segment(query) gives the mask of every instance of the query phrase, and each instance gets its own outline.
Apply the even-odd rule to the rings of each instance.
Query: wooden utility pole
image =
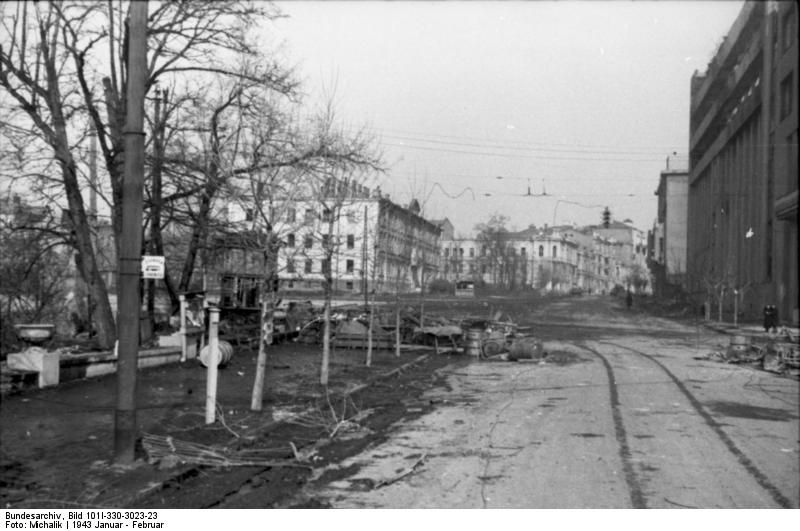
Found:
[[[368,207],[365,203],[364,210],[364,224],[363,231],[362,254],[362,289],[364,297],[365,310],[367,308],[369,303],[368,298],[368,281],[367,277],[368,259],[368,253],[367,249],[368,241]]]
[[[146,71],[146,43],[147,1],[130,3],[127,100],[126,119],[124,134],[124,145],[125,149],[121,240],[118,267],[118,339],[117,402],[115,414],[114,449],[114,462],[121,464],[133,463],[137,432],[136,411],[136,388],[141,300],[140,287],[144,162],[144,140],[143,123]]]

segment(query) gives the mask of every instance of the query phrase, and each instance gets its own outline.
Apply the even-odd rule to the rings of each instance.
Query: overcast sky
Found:
[[[609,205],[615,219],[631,219],[639,229],[649,229],[656,214],[655,190],[669,154],[671,168],[687,165],[690,77],[695,70],[703,71],[741,9],[743,2],[722,0],[709,2],[681,1],[553,2],[277,2],[286,16],[270,28],[271,38],[284,41],[287,59],[296,65],[312,102],[333,96],[340,120],[353,129],[366,125],[379,138],[390,170],[378,180],[382,190],[402,205],[417,196],[428,218],[448,217],[464,235],[496,212],[510,217],[510,227],[575,222],[580,225],[600,222],[601,205]],[[531,194],[549,193],[547,197],[526,197],[530,183]],[[557,202],[560,197],[586,206]]]

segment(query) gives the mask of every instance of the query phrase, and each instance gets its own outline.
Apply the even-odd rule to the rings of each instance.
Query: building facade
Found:
[[[765,304],[776,304],[782,321],[798,322],[797,212],[798,174],[797,149],[797,2],[746,2],[704,74],[695,73],[691,79],[690,164],[688,187],[687,281],[689,290],[700,300],[721,299],[726,308],[734,308],[748,316],[757,316]]]
[[[681,287],[685,287],[687,258],[688,180],[689,176],[687,170],[668,170],[661,172],[658,188],[655,193],[658,198],[658,212],[654,227],[653,270],[659,292],[663,293],[667,285]]]
[[[576,288],[588,293],[607,293],[616,286],[632,285],[631,274],[636,269],[646,274],[646,260],[647,252],[646,237],[642,232],[627,224],[615,222],[606,235],[596,227],[581,228],[570,226],[546,227],[542,228],[530,227],[522,231],[505,233],[500,241],[474,237],[442,239],[440,276],[448,281],[473,280],[488,285],[539,290],[543,292],[566,293]]]
[[[333,201],[298,199],[274,225],[276,233],[281,235],[281,246],[278,257],[278,269],[281,288],[289,290],[315,292],[321,290],[326,273],[330,272],[334,291],[341,293],[365,294],[370,292],[385,293],[417,291],[439,274],[439,226],[421,217],[418,204],[414,200],[407,208],[396,204],[378,192],[356,191]]]

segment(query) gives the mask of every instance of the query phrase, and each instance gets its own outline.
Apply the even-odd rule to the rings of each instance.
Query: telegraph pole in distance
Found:
[[[114,441],[114,461],[119,464],[129,464],[133,462],[137,432],[136,411],[136,387],[141,303],[140,288],[144,163],[144,140],[143,123],[146,71],[146,30],[148,6],[146,1],[131,2],[129,10],[129,34],[127,102],[124,136],[124,169],[121,242],[118,270],[118,319],[117,402],[115,414]]]

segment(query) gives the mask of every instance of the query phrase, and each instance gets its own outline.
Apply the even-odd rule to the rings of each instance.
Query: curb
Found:
[[[137,500],[155,492],[162,490],[167,483],[177,480],[200,469],[203,465],[188,465],[178,469],[169,477],[144,489],[138,491],[130,499],[126,501],[128,505],[134,506]],[[378,382],[389,378],[403,371],[428,359],[432,354],[424,354],[386,373],[380,374],[365,382],[345,391],[339,398],[344,398],[356,393]],[[310,408],[288,417],[278,420],[274,420],[244,433],[243,437],[247,436],[252,437],[261,432],[266,432],[314,410]]]

